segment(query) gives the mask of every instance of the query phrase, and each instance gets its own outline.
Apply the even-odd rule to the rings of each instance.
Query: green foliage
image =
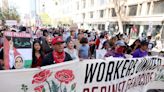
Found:
[[[20,85],[22,86],[21,90],[24,90],[22,91],[27,92],[28,88],[28,86],[24,84]]]
[[[15,20],[20,21],[20,15],[19,15],[17,10],[15,10],[17,9],[13,7],[13,8],[6,10],[2,10],[1,8],[0,13],[0,20]]]
[[[52,92],[58,92],[59,88],[59,87],[53,80],[52,83],[52,88],[51,86]]]
[[[46,92],[46,89],[44,88],[43,87],[42,92]]]
[[[76,85],[76,83],[75,83],[71,85],[71,91],[73,91],[75,89]]]
[[[66,86],[65,88],[64,86],[63,92],[67,92]]]

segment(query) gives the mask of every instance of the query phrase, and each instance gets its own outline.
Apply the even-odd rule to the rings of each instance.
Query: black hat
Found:
[[[148,41],[144,40],[145,41],[141,41],[141,45],[148,45],[150,43]]]

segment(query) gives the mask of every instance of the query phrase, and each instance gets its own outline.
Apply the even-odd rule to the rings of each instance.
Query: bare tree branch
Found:
[[[114,5],[114,7],[118,21],[119,29],[120,33],[123,33],[123,23],[122,23],[126,14],[124,13],[126,13],[125,10],[125,5],[127,1],[128,0],[114,0],[112,1]]]

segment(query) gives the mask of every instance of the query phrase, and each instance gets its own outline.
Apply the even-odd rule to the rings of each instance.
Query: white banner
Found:
[[[101,59],[85,60],[86,61],[76,62],[72,61],[64,63],[53,65],[42,67],[40,68],[42,69],[30,69],[12,70],[8,70],[0,71],[0,92],[152,92],[152,90],[162,90],[164,83],[164,69],[160,68],[164,63],[164,59],[159,57],[145,57],[147,58],[134,59],[134,58],[130,59],[110,58],[111,59],[107,58],[105,60]]]

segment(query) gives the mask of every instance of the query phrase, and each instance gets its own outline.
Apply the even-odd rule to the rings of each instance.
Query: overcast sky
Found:
[[[11,5],[16,7],[18,11],[21,15],[23,14],[30,13],[30,0],[9,0],[9,4],[11,4]]]

